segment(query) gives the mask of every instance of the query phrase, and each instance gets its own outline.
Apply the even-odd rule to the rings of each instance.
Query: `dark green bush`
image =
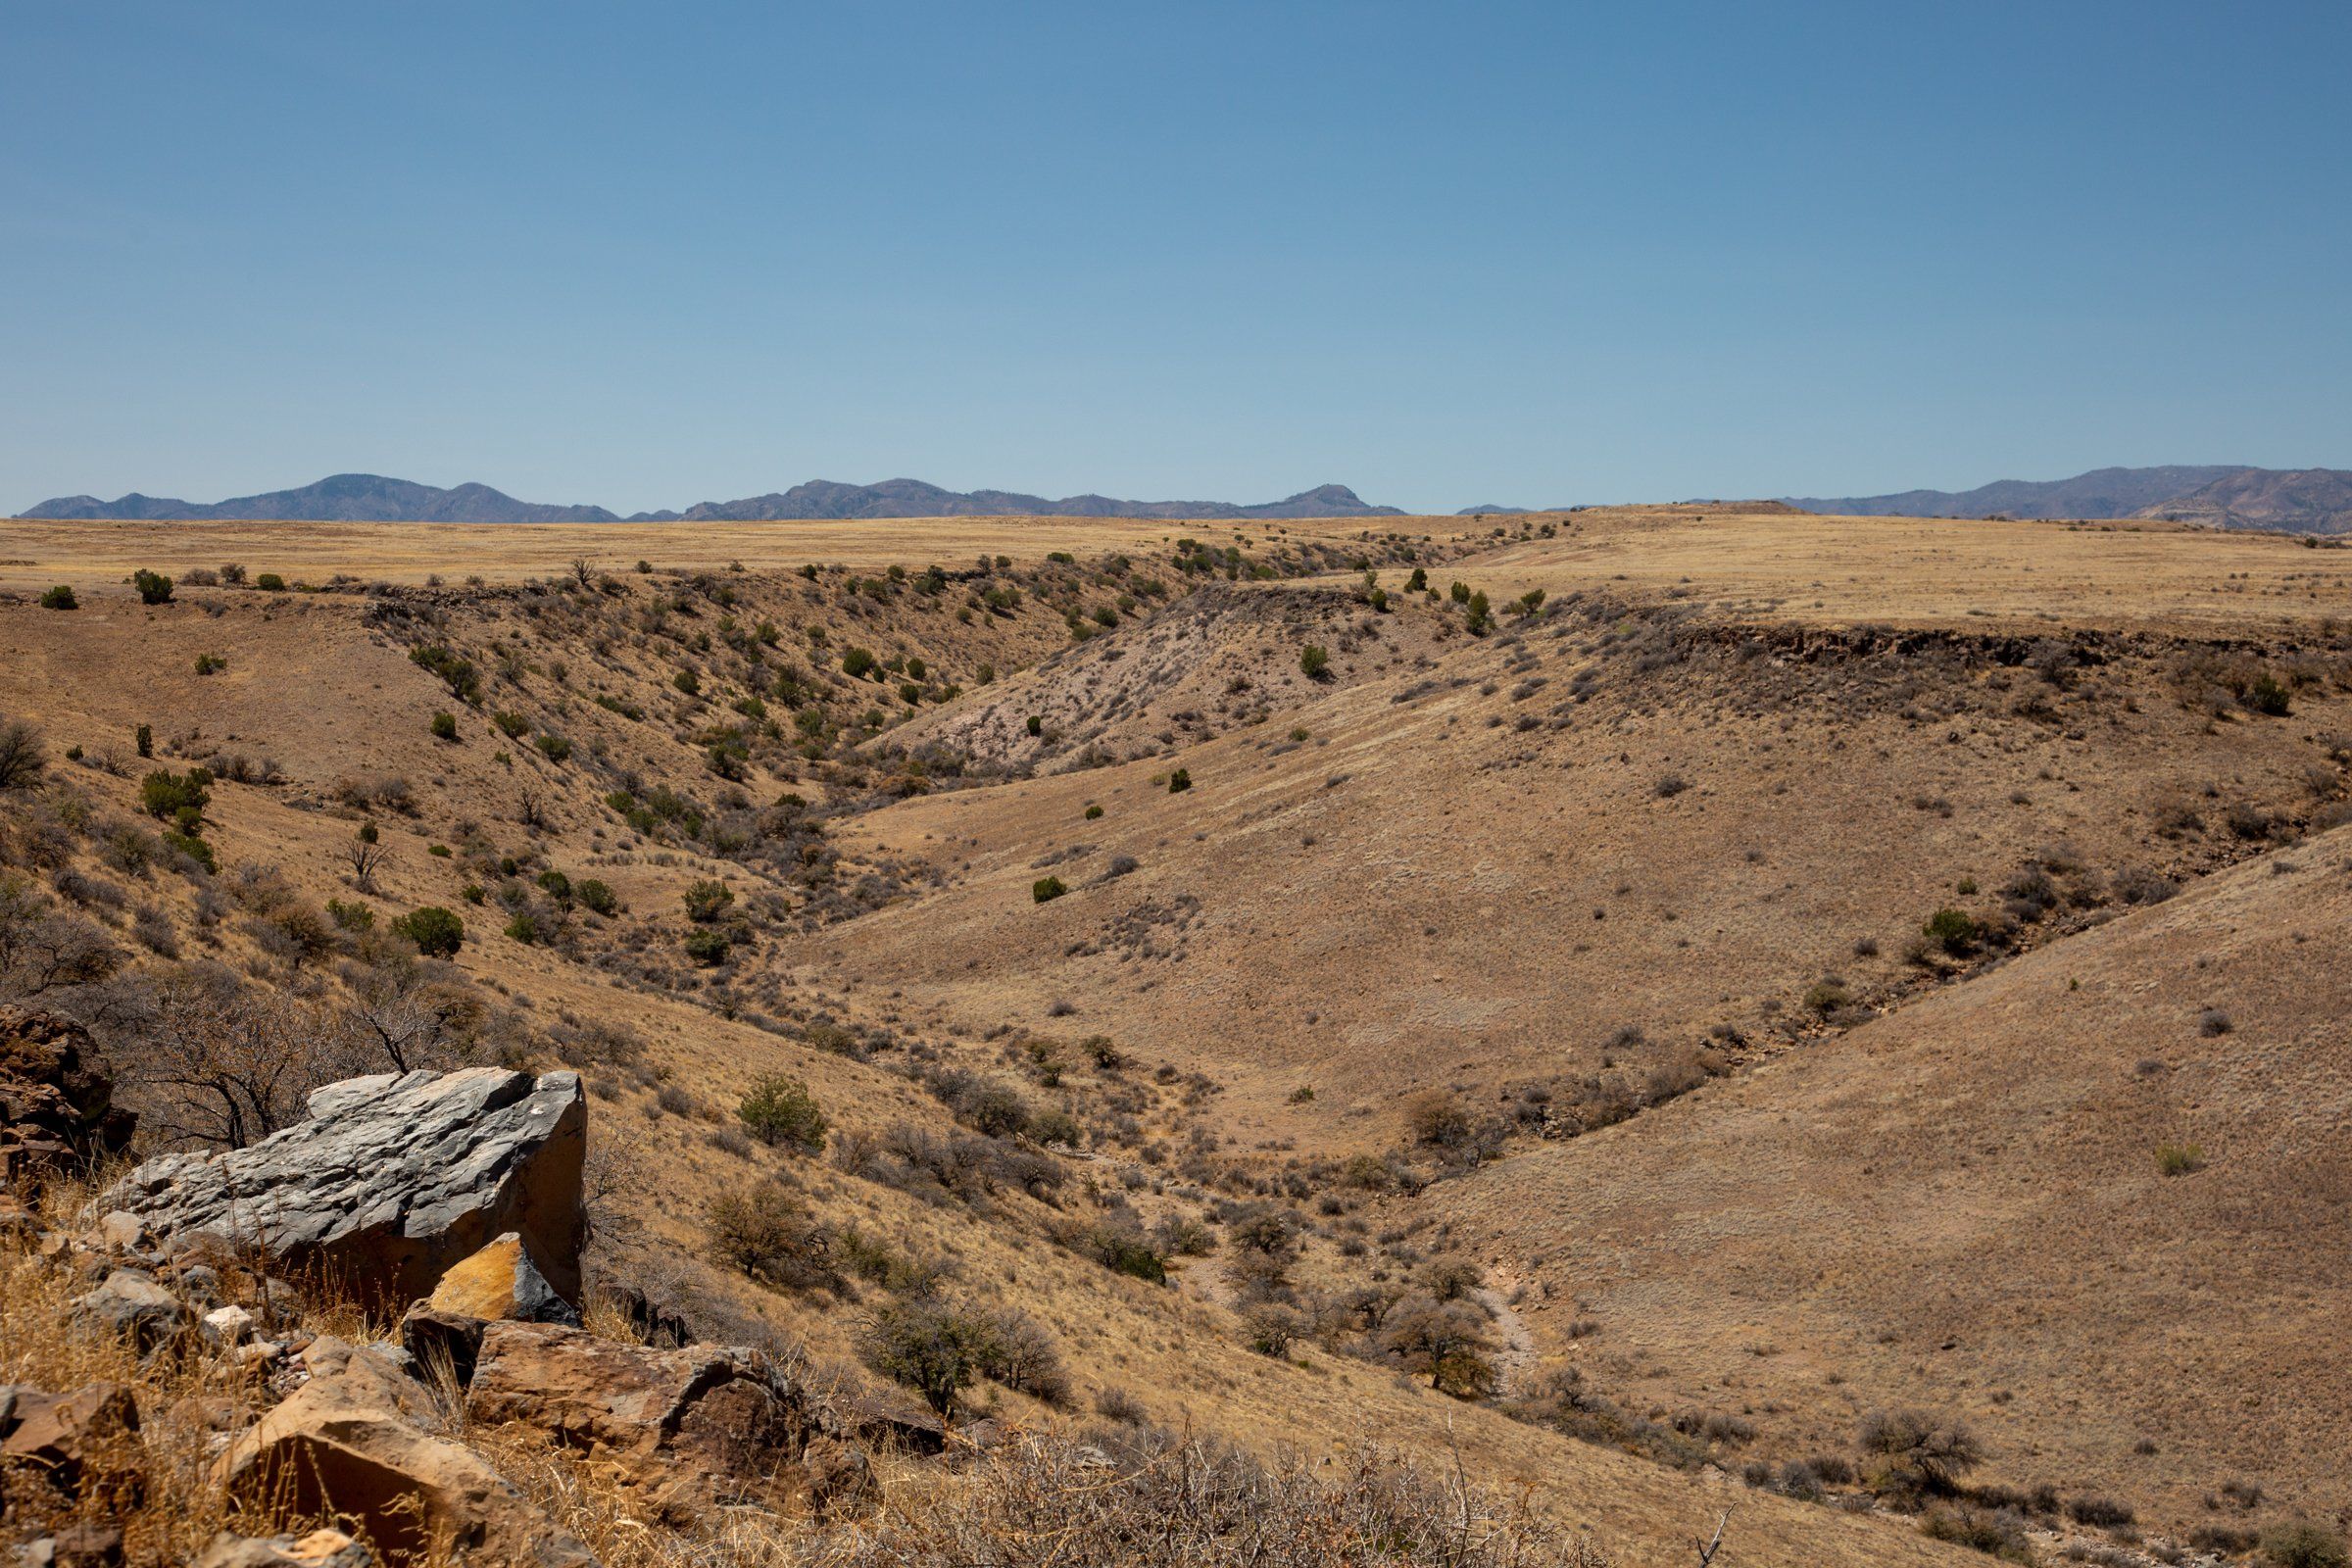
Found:
[[[464,923],[458,915],[445,907],[428,906],[420,907],[392,921],[391,928],[397,934],[406,938],[427,956],[452,957],[459,952],[465,939]]]
[[[1049,875],[1036,881],[1033,885],[1033,902],[1040,904],[1046,903],[1063,896],[1068,890],[1058,877]]]
[[[414,649],[411,654],[412,662],[441,678],[455,697],[470,706],[477,705],[480,697],[480,680],[478,671],[471,662],[445,647],[430,645]]]
[[[1980,934],[1979,923],[1964,911],[1949,906],[1937,909],[1923,926],[1923,934],[1938,948],[1951,955],[1964,955],[1973,950]]]
[[[66,585],[56,585],[45,591],[39,601],[42,608],[57,611],[72,611],[79,607],[73,587]]]
[[[182,820],[182,812],[195,812],[198,820],[210,801],[209,786],[213,780],[208,770],[195,766],[182,775],[162,768],[144,776],[141,785],[141,806],[151,815],[160,819]]]
[[[608,884],[599,879],[582,879],[574,888],[574,893],[580,903],[590,910],[602,916],[610,916],[619,909],[619,901]]]
[[[172,599],[173,583],[172,578],[142,568],[134,572],[132,581],[143,604],[151,605],[167,603]]]
[[[445,711],[435,711],[430,720],[430,732],[435,738],[445,741],[456,741],[458,737],[457,723],[453,713]]]

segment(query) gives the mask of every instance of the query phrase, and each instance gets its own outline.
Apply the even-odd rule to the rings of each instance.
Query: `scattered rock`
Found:
[[[837,1432],[855,1438],[867,1446],[928,1456],[938,1455],[948,1447],[947,1426],[929,1410],[887,1395],[848,1393],[835,1396],[830,1421]]]
[[[438,1378],[445,1364],[457,1389],[467,1389],[473,1377],[485,1325],[482,1319],[439,1310],[426,1301],[412,1308],[402,1319],[399,1330],[401,1344],[421,1375],[429,1379]]]
[[[117,1525],[83,1520],[61,1529],[56,1535],[38,1540],[25,1548],[22,1558],[28,1568],[121,1568],[124,1561],[122,1533]]]
[[[232,1304],[217,1308],[204,1314],[200,1321],[207,1338],[217,1344],[231,1347],[242,1344],[255,1331],[256,1321],[252,1313],[242,1306]]]
[[[121,1385],[100,1381],[61,1396],[20,1386],[0,1393],[0,1462],[33,1469],[45,1475],[60,1491],[74,1492],[86,1475],[127,1468],[124,1450],[139,1431],[139,1413],[131,1391]]]
[[[99,1244],[113,1250],[128,1252],[140,1250],[147,1241],[146,1226],[136,1215],[119,1210],[106,1214],[95,1227],[95,1237]]]
[[[57,1014],[0,1005],[0,1180],[16,1182],[48,1169],[84,1169],[96,1160],[126,1147],[135,1128],[136,1114],[112,1106],[112,1078],[97,1062],[86,1032],[77,1024]]]
[[[349,1283],[374,1304],[404,1304],[430,1294],[450,1269],[504,1233],[517,1233],[557,1296],[576,1301],[585,1223],[580,1195],[586,1109],[576,1073],[528,1074],[484,1066],[448,1073],[414,1072],[347,1080],[316,1091],[309,1103],[311,1118],[249,1148],[213,1154],[173,1154],[147,1161],[107,1195],[106,1202],[140,1218],[170,1251],[198,1244],[259,1245],[280,1262]]]
[[[535,1428],[563,1444],[613,1461],[670,1516],[699,1516],[715,1502],[760,1497],[805,1481],[798,1468],[818,1424],[808,1394],[761,1353],[738,1348],[697,1348],[665,1350],[603,1341],[580,1330],[550,1324],[491,1323],[484,1332],[466,1405],[468,1420],[484,1425],[513,1421]]]
[[[377,1355],[321,1336],[305,1352],[313,1377],[234,1442],[216,1469],[216,1482],[243,1497],[266,1497],[298,1515],[347,1518],[391,1565],[418,1562],[435,1553],[514,1568],[591,1568],[595,1560],[582,1544],[545,1517],[470,1449],[429,1432],[434,1411],[428,1392]]]
[[[520,1234],[509,1231],[452,1268],[434,1289],[426,1304],[437,1312],[484,1321],[555,1322],[576,1327],[581,1323],[577,1306],[558,1293],[534,1262]]]
[[[224,1533],[215,1538],[191,1568],[374,1568],[376,1559],[367,1546],[338,1530],[322,1529],[302,1537],[246,1538]]]
[[[133,1269],[115,1268],[98,1288],[76,1299],[74,1314],[75,1323],[124,1339],[143,1354],[172,1340],[188,1326],[192,1316],[186,1304],[148,1275]]]

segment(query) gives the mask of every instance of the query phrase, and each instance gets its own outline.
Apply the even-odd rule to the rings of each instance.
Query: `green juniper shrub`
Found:
[[[413,943],[423,956],[436,957],[453,957],[460,950],[466,937],[463,919],[445,907],[428,905],[391,921],[393,931]]]
[[[1309,644],[1302,649],[1300,662],[1301,671],[1311,679],[1322,679],[1327,674],[1329,663],[1329,654],[1323,646]]]
[[[738,1104],[738,1116],[749,1132],[764,1144],[808,1154],[821,1152],[829,1123],[802,1079],[776,1073],[759,1078]]]
[[[133,575],[133,584],[143,604],[150,606],[172,602],[174,583],[172,578],[141,567]]]
[[[1978,922],[1964,911],[1950,906],[1937,908],[1923,926],[1923,934],[1933,943],[1948,954],[1965,955],[1974,949],[1980,932]]]
[[[1168,793],[1181,793],[1192,789],[1192,782],[1188,768],[1178,767],[1168,776]]]
[[[609,885],[600,879],[588,878],[575,884],[574,892],[579,902],[591,911],[601,916],[611,916],[619,909],[619,901]]]
[[[715,966],[725,961],[732,945],[731,938],[725,930],[714,927],[700,927],[689,932],[684,941],[684,950],[689,957],[699,964],[706,966]]]
[[[714,879],[703,879],[691,884],[682,896],[682,902],[690,919],[698,923],[707,924],[717,920],[734,902],[734,895],[724,882]]]
[[[1040,905],[1062,897],[1067,891],[1066,885],[1056,877],[1050,875],[1036,881],[1033,885],[1033,902]]]
[[[478,671],[471,662],[443,646],[427,644],[411,651],[411,662],[441,678],[453,695],[469,706],[477,706],[480,696],[480,679]]]
[[[202,809],[210,803],[209,787],[213,777],[204,767],[193,767],[183,775],[161,769],[148,773],[141,782],[141,805],[149,814],[160,819],[179,819],[183,812],[194,811],[200,821]]]
[[[170,829],[161,834],[162,842],[168,852],[183,856],[204,868],[207,873],[217,873],[219,868],[217,857],[211,846],[195,834],[176,829]]]
[[[458,739],[458,729],[454,714],[444,710],[435,712],[430,719],[430,732],[437,739],[453,742]]]
[[[281,574],[274,572],[262,572],[254,579],[258,588],[267,592],[284,592],[287,584]]]
[[[55,611],[73,611],[79,607],[73,587],[66,585],[57,585],[46,590],[41,597],[40,604],[42,608]]]

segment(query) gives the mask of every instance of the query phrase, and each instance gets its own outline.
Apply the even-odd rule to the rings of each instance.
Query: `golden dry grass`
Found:
[[[2334,656],[2338,558],[2257,537],[1644,509],[1554,519],[1558,537],[1501,544],[1432,569],[1505,599],[1528,586],[1609,601],[1609,615],[1470,640],[1426,606],[1402,606],[1320,686],[1300,680],[1295,642],[1368,614],[1319,584],[1299,623],[1151,646],[1154,625],[1102,639],[958,702],[908,730],[982,743],[1032,710],[1081,716],[1096,690],[1133,693],[1105,739],[1132,761],[912,799],[832,824],[849,851],[938,870],[855,921],[764,942],[738,989],[943,1042],[951,1059],[997,1067],[987,1029],[1114,1035],[1139,1064],[1209,1073],[1226,1156],[1278,1172],[1295,1148],[1335,1154],[1392,1147],[1409,1094],[1454,1083],[1483,1104],[1514,1078],[1592,1071],[1621,1025],[1645,1029],[1637,1066],[1736,1022],[1771,1065],[1576,1144],[1532,1149],[1393,1213],[1441,1223],[1546,1309],[1525,1313],[1541,1355],[1585,1357],[1640,1397],[1755,1414],[1770,1446],[1843,1442],[1854,1409],[1877,1398],[1949,1398],[1979,1415],[2006,1475],[2040,1446],[2066,1480],[2180,1507],[2220,1465],[2275,1461],[2263,1422],[2288,1438],[2346,1406],[2347,1391],[2280,1346],[2337,1298],[2255,1293],[2263,1316],[2198,1360],[2162,1294],[2185,1257],[2212,1257],[2206,1315],[2279,1256],[2220,1206],[2142,1234],[2120,1224],[2036,1229],[2031,1257],[2002,1238],[2031,1171],[2007,1096],[2071,1095],[2087,1140],[2123,1147],[2148,1129],[2104,1113],[2110,1061],[2145,1029],[2125,978],[2184,959],[2123,947],[2128,932],[2212,906],[2187,900],[2085,935],[2053,921],[2044,952],[1931,999],[1901,946],[1939,902],[1990,906],[2020,861],[2062,840],[2103,876],[2138,862],[2187,878],[2263,852],[2219,827],[2225,805],[2308,815],[2329,729],[2352,729],[2340,673],[2299,689],[2291,718],[2210,717],[2175,690],[2172,637],[2262,638],[2264,658]],[[133,565],[244,564],[311,579],[553,575],[592,539],[599,566],[880,564],[1122,548],[1152,559],[1194,525],[949,519],[923,523],[429,531],[413,525],[10,525],[0,582],[92,584],[75,615],[0,606],[0,711],[37,716],[57,743],[110,750],[128,775],[72,774],[116,810],[130,808],[132,724],[278,758],[282,787],[220,786],[214,837],[226,860],[277,864],[312,898],[354,896],[339,858],[356,819],[334,797],[345,774],[409,776],[418,814],[386,816],[381,905],[457,904],[468,871],[425,853],[466,818],[564,868],[608,878],[667,944],[686,881],[744,869],[687,850],[632,845],[598,802],[604,779],[474,733],[445,748],[424,727],[449,697],[351,597],[197,590],[146,611],[115,582]],[[475,909],[464,965],[538,1016],[626,1021],[703,1112],[664,1110],[647,1083],[598,1099],[596,1133],[624,1154],[604,1262],[658,1273],[844,1360],[861,1302],[766,1294],[699,1260],[704,1199],[783,1169],[828,1217],[957,1265],[960,1286],[1033,1311],[1060,1340],[1082,1390],[1126,1389],[1158,1420],[1332,1457],[1369,1431],[1426,1455],[1456,1442],[1477,1480],[1530,1494],[1632,1562],[1680,1563],[1723,1500],[1740,1496],[1739,1562],[1959,1561],[1910,1528],[1746,1493],[1454,1404],[1373,1364],[1305,1348],[1295,1365],[1252,1354],[1207,1292],[1143,1286],[1041,1242],[1052,1213],[1011,1198],[987,1217],[711,1138],[755,1075],[802,1074],[841,1129],[949,1128],[945,1110],[899,1074],[824,1053],[496,935],[497,915]],[[494,693],[653,777],[680,765],[662,661],[541,642],[510,606],[454,596],[445,636],[517,648],[538,671]],[[1913,1018],[2016,985],[2113,947],[2058,1072],[2034,1054],[2049,999],[2018,991],[2001,1026],[1937,1024],[1935,1053],[1892,1052]],[[1997,659],[1830,639],[1870,622],[1970,634],[2130,633],[2051,691]],[[1055,621],[965,629],[900,616],[865,625],[956,671],[1040,660],[1065,644]],[[1893,1014],[1844,1041],[1772,1025],[1828,969]],[[2171,1389],[2225,1407],[2251,1377],[2269,1401],[2199,1433],[2170,1426],[2152,1460],[2114,1453]],[[1855,1325],[1918,1277],[1945,1291],[1878,1348]],[[1753,1163],[1775,1190],[1738,1244],[1710,1246]],[[1936,1158],[1818,1157],[1882,1126]],[[1039,860],[1081,844],[1064,900],[1031,903]],[[2151,1178],[2133,1166],[2128,1184],[2082,1186],[2085,1213],[2119,1213]],[[2341,1465],[2320,1455],[2276,1473],[2323,1504]],[[2202,802],[2203,829],[2162,839],[2155,811],[2175,798]],[[2326,1117],[2332,1079],[2293,1078],[2298,1117]],[[590,689],[649,706],[642,729],[590,708]],[[1672,617],[1688,647],[1654,667],[1639,653]],[[1562,1322],[1590,1296],[1603,1332],[1571,1348]],[[2246,917],[2274,937],[2297,876]],[[514,825],[525,788],[553,803],[543,832]],[[833,615],[747,578],[780,616]],[[1970,1293],[1951,1272],[1978,1255],[2006,1259]],[[2038,1316],[2077,1337],[2026,1354]],[[1606,1192],[1605,1225],[1582,1241],[1588,1195]],[[1812,1223],[1813,1202],[1850,1205],[1843,1230]],[[1173,1141],[1181,1122],[1163,1104],[1145,1135]],[[754,794],[817,786],[761,770]],[[1740,642],[1778,627],[1789,640],[1750,656]],[[1160,956],[1119,938],[1140,917]],[[1453,519],[1382,519],[1407,533]],[[1004,1395],[1006,1413],[1059,1419]]]
[[[787,571],[808,563],[871,569],[894,564],[961,567],[983,553],[1033,563],[1052,551],[1158,553],[1182,536],[1222,548],[1239,540],[1347,541],[1368,533],[1401,532],[1449,540],[1484,531],[1457,517],[1408,517],[1244,522],[1053,517],[957,517],[829,521],[566,524],[497,524],[74,520],[0,520],[0,589],[39,591],[57,582],[84,589],[122,582],[141,566],[172,574],[230,562],[318,585],[335,576],[416,585],[435,575],[455,584],[477,575],[492,583],[564,574],[582,558],[602,571],[625,571],[642,558],[662,568],[719,569],[738,562],[757,570]]]

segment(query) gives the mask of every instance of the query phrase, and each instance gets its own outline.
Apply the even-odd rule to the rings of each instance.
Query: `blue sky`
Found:
[[[0,4],[0,512],[58,493],[142,490],[207,501],[357,469],[631,510],[756,493],[812,477],[1253,501],[1332,480],[1410,509],[1951,486],[2161,461],[2352,466],[2352,8],[2341,4],[654,6]]]

